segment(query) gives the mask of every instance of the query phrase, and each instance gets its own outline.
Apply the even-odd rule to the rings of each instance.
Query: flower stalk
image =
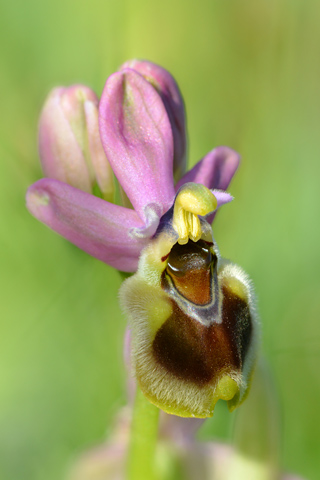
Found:
[[[151,480],[156,480],[155,463],[155,457],[158,434],[159,414],[159,409],[147,400],[137,385],[131,428],[127,473],[128,480],[142,480],[146,479]]]

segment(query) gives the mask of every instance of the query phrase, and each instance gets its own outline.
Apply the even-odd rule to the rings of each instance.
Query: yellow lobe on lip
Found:
[[[179,236],[178,243],[182,245],[186,244],[190,238],[192,241],[197,242],[201,237],[202,233],[200,221],[198,215],[204,216],[213,211],[217,208],[217,199],[209,189],[201,184],[188,183],[182,186],[175,200],[173,218],[173,226]]]
[[[234,379],[227,375],[224,375],[219,381],[214,392],[213,405],[215,405],[218,399],[223,399],[221,400],[229,401],[233,399],[235,395],[239,392],[239,387]]]
[[[234,277],[229,279],[228,280],[228,288],[233,294],[237,296],[242,300],[247,302],[248,300],[248,292],[246,287],[238,278]]]

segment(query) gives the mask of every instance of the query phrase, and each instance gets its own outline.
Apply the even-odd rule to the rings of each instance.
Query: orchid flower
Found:
[[[212,416],[215,404],[220,398],[227,401],[231,411],[246,398],[257,355],[258,328],[253,289],[250,281],[241,268],[222,258],[212,233],[211,224],[218,208],[233,199],[226,190],[239,165],[239,154],[227,147],[217,147],[206,155],[186,174],[186,126],[183,100],[176,82],[166,70],[150,62],[134,60],[125,64],[107,79],[100,101],[92,90],[82,85],[55,89],[47,99],[40,119],[39,138],[40,155],[45,177],[34,184],[27,191],[27,207],[36,218],[91,255],[121,271],[135,273],[124,281],[120,291],[121,307],[128,318],[132,337],[132,363],[137,383],[145,398],[152,404],[168,413],[184,417],[206,418]],[[122,199],[122,205],[115,204],[117,188]]]

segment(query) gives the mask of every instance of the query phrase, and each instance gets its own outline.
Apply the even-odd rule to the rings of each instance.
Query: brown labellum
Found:
[[[186,417],[207,417],[212,416],[216,402],[220,399],[226,400],[231,411],[243,401],[247,393],[255,362],[257,345],[257,322],[254,305],[254,296],[250,282],[241,268],[219,257],[217,246],[203,238],[196,242],[191,240],[184,244],[174,243],[167,254],[164,247],[168,238],[165,234],[162,240],[160,235],[141,258],[141,268],[136,275],[126,280],[122,290],[122,302],[129,316],[133,339],[133,361],[136,378],[143,393],[150,401],[167,412]]]
[[[153,353],[155,361],[176,377],[192,382],[200,386],[206,385],[214,380],[222,372],[226,374],[241,370],[244,357],[250,341],[251,326],[250,311],[247,302],[234,293],[228,285],[224,285],[220,294],[222,300],[221,311],[221,319],[211,318],[208,324],[202,323],[177,303],[177,297],[181,296],[196,305],[209,306],[219,302],[219,295],[214,296],[215,286],[215,274],[217,262],[217,257],[210,247],[204,241],[194,242],[190,241],[184,246],[176,244],[169,255],[167,268],[163,275],[162,286],[169,294],[173,309],[172,315],[168,318],[158,331],[153,342]],[[171,280],[170,287],[168,276]]]

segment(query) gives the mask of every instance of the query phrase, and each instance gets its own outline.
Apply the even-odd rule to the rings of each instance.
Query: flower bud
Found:
[[[114,173],[136,212],[146,222],[146,208],[153,204],[162,214],[170,208],[174,195],[174,191],[172,175],[173,145],[172,128],[161,97],[147,80],[141,75],[135,71],[127,68],[115,73],[108,78],[101,96],[99,107],[99,122],[102,144],[111,165]]]
[[[121,68],[130,68],[141,74],[156,90],[159,94],[162,100],[169,118],[171,125],[174,143],[174,153],[173,170],[176,181],[180,179],[185,172],[186,164],[186,147],[187,141],[185,112],[183,99],[178,86],[171,74],[163,68],[149,61],[132,60],[125,63]]]
[[[56,88],[49,94],[41,114],[39,126],[39,149],[42,166],[45,176],[61,181],[89,193],[96,193],[104,199],[109,201],[113,201],[114,188],[113,173],[105,154],[101,143],[98,122],[98,98],[92,90],[82,85],[75,85],[67,88],[62,87]]]

